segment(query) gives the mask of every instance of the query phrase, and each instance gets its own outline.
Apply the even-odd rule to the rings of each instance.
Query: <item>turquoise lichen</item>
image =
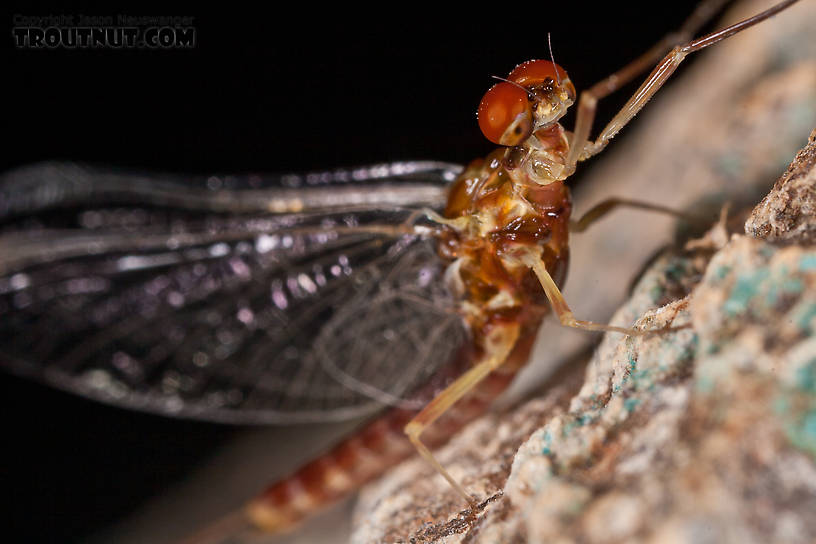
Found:
[[[636,372],[632,374],[633,381],[636,387],[644,384],[642,382],[650,377],[651,371],[650,369],[645,369]],[[648,385],[653,385],[652,383]]]
[[[716,279],[721,280],[725,278],[731,272],[732,268],[726,265],[721,265],[714,271],[714,275]]]
[[[709,342],[705,349],[706,354],[708,354],[712,355],[718,353],[721,349],[721,345],[714,342]]]
[[[599,410],[603,408],[604,404],[603,399],[599,398],[596,394],[591,394],[589,398],[590,402],[590,408],[593,410]]]
[[[784,428],[787,438],[794,447],[806,452],[816,459],[816,356],[795,371],[795,389],[789,390],[785,396],[779,396],[774,399],[773,404],[774,412],[786,423]]]
[[[786,426],[786,433],[789,440],[793,446],[806,452],[816,459],[816,410],[812,410],[799,418],[792,423]]]
[[[723,306],[724,311],[731,316],[737,315],[746,311],[750,302],[759,292],[763,284],[768,278],[770,274],[769,269],[760,269],[752,273],[740,275],[732,289],[728,300],[726,300]]]
[[[542,455],[550,455],[552,452],[551,448],[552,444],[552,437],[549,431],[550,430],[546,430],[543,439],[545,444],[542,450]]]
[[[812,323],[816,317],[816,304],[804,304],[795,311],[794,321],[797,327],[804,332],[808,333],[812,333],[813,331]]]
[[[711,376],[707,375],[701,375],[697,377],[695,384],[697,391],[704,394],[708,394],[712,392],[715,384],[714,380]]]
[[[597,419],[598,415],[595,413],[583,413],[579,414],[572,414],[571,420],[562,427],[561,436],[566,438],[571,431],[575,429],[591,423]]]
[[[562,436],[566,437],[571,431],[584,425],[584,420],[580,417],[575,417],[569,422],[564,425],[562,429]]]
[[[770,285],[766,294],[766,303],[770,306],[774,306],[779,302],[780,298],[789,295],[794,295],[802,292],[804,285],[801,279],[794,277],[789,277],[778,283],[774,283]]]
[[[632,378],[633,384],[636,388],[643,384],[641,383],[650,377],[652,369],[646,368],[638,371],[635,367],[630,367],[630,377]]]
[[[796,382],[797,388],[812,395],[816,395],[816,358],[812,358],[808,363],[797,369],[796,374]]]
[[[636,358],[630,352],[627,362],[628,372],[623,376],[622,384],[627,383],[631,379],[632,386],[636,389],[643,389],[643,381],[647,379],[651,374],[651,369],[638,370]],[[653,388],[655,384],[651,383],[646,384],[646,388]]]
[[[672,260],[665,269],[665,275],[670,279],[674,281],[679,281],[688,275],[687,272],[687,262],[680,260]]]
[[[699,337],[695,333],[689,343],[685,345],[680,348],[681,350],[677,358],[677,363],[684,363],[688,362],[692,360],[696,357],[699,346]],[[666,369],[661,365],[659,368],[662,370]]]
[[[635,371],[637,367],[637,361],[630,348],[627,363],[627,371],[622,378],[620,386],[617,386],[617,390],[614,392],[618,392],[621,390],[622,386],[626,384],[632,376]]]
[[[799,263],[799,270],[804,272],[808,271],[812,271],[816,270],[816,254],[806,254],[801,257]]]
[[[629,397],[624,402],[624,408],[627,412],[631,412],[640,404],[641,400],[633,397]]]
[[[772,404],[773,410],[776,414],[782,416],[786,416],[790,409],[790,402],[788,398],[783,396],[778,396],[773,399]]]
[[[800,293],[804,290],[804,285],[801,279],[796,277],[790,277],[783,280],[781,284],[781,289],[787,293],[796,294]]]
[[[573,420],[566,424],[562,427],[562,437],[566,438],[571,432],[574,429],[580,426],[579,422],[575,420]]]

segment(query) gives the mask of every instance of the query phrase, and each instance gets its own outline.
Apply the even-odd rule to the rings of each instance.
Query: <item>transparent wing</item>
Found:
[[[162,175],[142,176],[63,163],[35,165],[7,173],[0,180],[0,363],[10,370],[90,398],[145,411],[228,422],[272,423],[337,420],[372,413],[387,404],[400,404],[449,358],[468,336],[441,281],[443,271],[431,239],[397,229],[420,206],[440,207],[447,187],[460,168],[448,164],[412,162],[305,176],[183,178]]]

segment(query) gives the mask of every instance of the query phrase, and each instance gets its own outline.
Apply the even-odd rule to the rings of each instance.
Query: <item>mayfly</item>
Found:
[[[789,0],[746,20],[690,42],[714,2],[704,3],[679,31],[618,72],[578,96],[566,72],[553,59],[524,62],[486,93],[479,110],[480,125],[487,138],[503,147],[463,169],[442,163],[406,162],[310,176],[209,178],[197,185],[171,176],[144,176],[61,163],[35,165],[6,173],[0,181],[0,359],[11,371],[98,400],[144,411],[227,422],[278,423],[342,420],[392,409],[347,441],[254,500],[247,511],[258,525],[274,530],[288,526],[380,473],[386,466],[418,449],[471,505],[476,500],[436,462],[428,447],[439,443],[490,403],[525,363],[541,319],[550,308],[565,326],[638,335],[648,332],[575,320],[559,290],[566,271],[568,231],[582,228],[624,201],[603,202],[578,221],[570,221],[571,200],[565,182],[580,161],[599,153],[651,98],[688,54],[712,45],[796,3]],[[660,61],[644,83],[595,140],[590,139],[596,102]],[[558,121],[578,98],[575,130],[567,133]]]

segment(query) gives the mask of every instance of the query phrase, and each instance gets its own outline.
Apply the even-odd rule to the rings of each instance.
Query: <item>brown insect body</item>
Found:
[[[451,186],[444,214],[446,221],[438,238],[438,253],[449,263],[446,275],[450,288],[460,299],[460,311],[471,333],[471,344],[463,346],[449,365],[414,396],[429,400],[438,394],[450,380],[482,360],[491,349],[491,338],[517,330],[518,338],[504,364],[478,384],[425,432],[424,442],[434,447],[445,443],[455,431],[485,411],[527,362],[540,324],[548,309],[547,300],[533,272],[513,256],[519,246],[539,248],[545,265],[559,284],[564,282],[568,259],[568,232],[571,203],[570,193],[563,181],[545,177],[543,185],[531,180],[523,167],[533,158],[546,158],[550,167],[563,166],[569,149],[563,127],[556,123],[534,133],[522,146],[498,149],[485,158],[473,161]],[[381,474],[384,470],[409,456],[415,451],[402,429],[417,413],[404,409],[392,409],[322,456],[304,466],[291,476],[271,486],[250,504],[249,513],[255,523],[266,530],[277,531],[292,526],[315,510],[340,498]]]

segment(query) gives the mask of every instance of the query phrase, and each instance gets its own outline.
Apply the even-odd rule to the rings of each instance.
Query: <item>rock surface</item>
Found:
[[[777,181],[772,190],[755,209],[745,225],[746,234],[772,241],[795,241],[812,244],[816,242],[816,233],[812,219],[816,212],[816,152],[811,145],[801,151],[786,173]],[[811,143],[815,137],[811,134]]]
[[[364,492],[357,510],[353,542],[813,542],[816,537],[816,364],[816,217],[812,210],[816,176],[816,131],[767,198],[757,206],[745,228],[749,235],[722,236],[723,223],[689,249],[666,251],[654,261],[611,322],[643,328],[678,327],[676,332],[636,337],[608,333],[588,363],[581,385],[571,378],[510,414],[490,416],[474,423],[438,453],[441,462],[484,502],[476,512],[467,511],[442,479],[421,461],[410,461]],[[514,445],[525,440],[513,456]]]

